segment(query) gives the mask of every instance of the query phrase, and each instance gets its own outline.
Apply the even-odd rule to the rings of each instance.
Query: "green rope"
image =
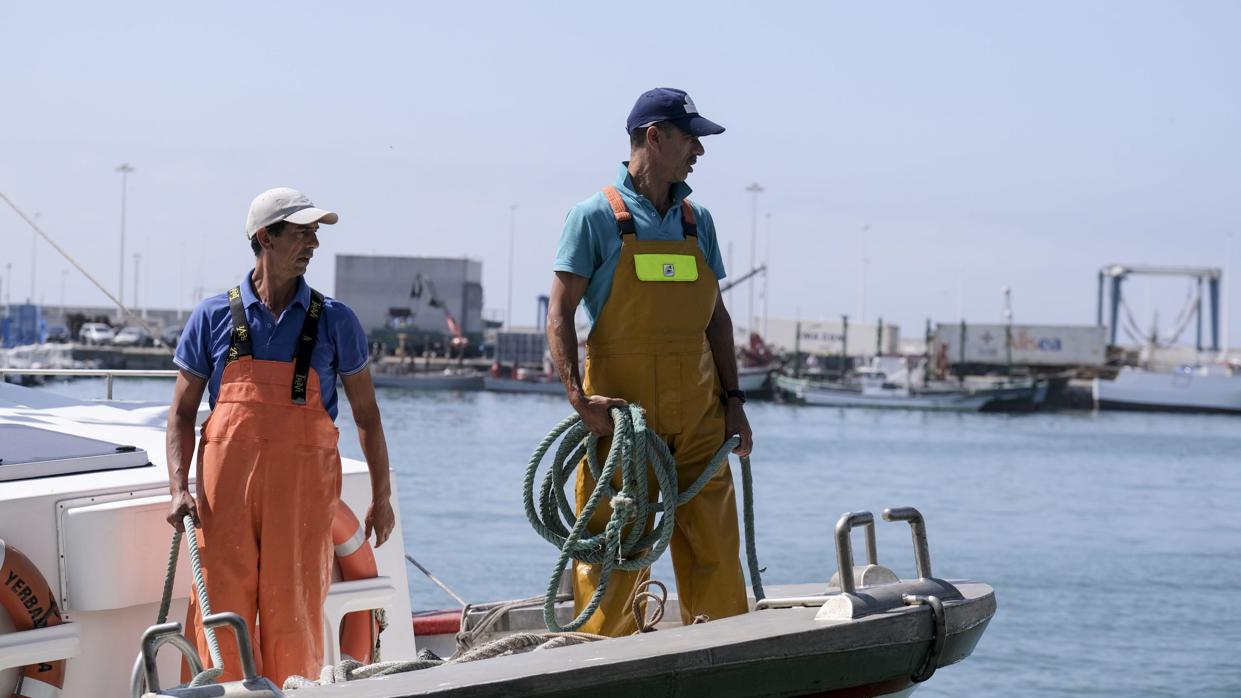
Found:
[[[664,441],[647,428],[640,406],[632,405],[610,410],[615,429],[609,452],[602,466],[598,463],[597,446],[600,437],[591,433],[575,414],[561,421],[540,443],[530,458],[523,485],[526,516],[537,533],[561,551],[547,588],[544,605],[544,618],[548,631],[562,632],[578,630],[598,608],[613,570],[635,571],[650,567],[667,548],[675,528],[675,510],[695,497],[719,470],[740,440],[736,435],[726,440],[694,483],[685,492],[678,492],[677,465]],[[562,627],[555,620],[555,600],[568,559],[601,566],[599,583],[587,606],[572,622]],[[747,562],[756,600],[764,598],[754,539],[753,488],[749,457],[741,458]],[[579,515],[564,491],[583,455],[597,484]],[[605,496],[609,499],[613,510],[603,533],[587,535],[587,524]],[[542,484],[537,506],[533,494],[535,476],[543,459],[557,440],[561,441]],[[651,503],[646,464],[652,465],[661,497],[657,503]],[[642,522],[660,514],[652,530],[644,533]],[[611,485],[618,466],[623,484],[619,492]],[[623,527],[633,522],[627,534]]]

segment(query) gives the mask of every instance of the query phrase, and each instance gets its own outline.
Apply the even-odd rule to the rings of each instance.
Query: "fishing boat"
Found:
[[[406,667],[437,665],[406,673],[355,679],[343,685],[310,685],[289,692],[299,696],[463,696],[530,695],[906,696],[938,670],[969,657],[997,608],[993,588],[979,581],[941,579],[932,574],[925,522],[914,508],[885,509],[882,519],[910,529],[917,577],[903,580],[878,562],[874,531],[881,518],[866,512],[848,512],[835,523],[835,577],[768,588],[762,598],[751,598],[751,613],[701,624],[680,626],[675,596],[651,602],[661,610],[641,620],[652,632],[556,647],[557,640],[532,652],[467,661],[473,657],[509,652],[532,637],[547,637],[542,597],[477,605],[449,613],[410,613],[404,534],[398,525],[388,545],[374,549],[374,576],[333,583],[325,608],[325,629],[307,628],[325,634],[325,665],[336,665],[352,636],[341,631],[360,616],[369,629],[374,609],[382,609],[390,623],[381,636],[383,660],[412,660]],[[0,600],[5,600],[16,630],[0,636],[0,696],[21,680],[16,696],[281,695],[261,686],[259,676],[225,686],[175,689],[181,657],[174,651],[155,652],[163,641],[178,647],[176,625],[156,625],[169,549],[167,474],[164,462],[164,405],[121,406],[102,402],[84,402],[22,387],[0,384],[0,505],[0,570],[25,569],[19,582],[11,572],[0,578]],[[369,476],[364,462],[344,458],[341,501],[348,510],[364,512],[369,502]],[[181,620],[192,588],[184,554],[178,564],[169,619]],[[851,539],[858,528],[865,534],[867,564],[855,566]],[[562,594],[552,608],[563,623],[572,615],[571,600]],[[211,622],[236,622],[221,612]],[[395,482],[392,504],[401,519]],[[374,660],[369,641],[362,651]]]
[[[441,371],[418,372],[414,371],[372,370],[372,381],[377,388],[389,388],[424,391],[475,391],[484,389],[484,375],[476,371],[448,368]]]
[[[1158,371],[1129,367],[1121,368],[1114,380],[1093,379],[1092,392],[1097,408],[1103,409],[1194,412],[1241,413],[1241,372],[1226,364],[1214,364],[1205,366],[1183,367],[1168,371]]]

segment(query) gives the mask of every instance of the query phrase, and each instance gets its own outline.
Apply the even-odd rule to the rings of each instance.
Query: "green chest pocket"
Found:
[[[639,280],[644,282],[665,281],[690,282],[699,280],[696,259],[693,255],[671,254],[634,254],[635,274]]]

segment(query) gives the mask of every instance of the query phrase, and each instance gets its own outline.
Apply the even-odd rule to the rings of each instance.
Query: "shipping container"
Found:
[[[844,327],[842,321],[810,320],[798,320],[782,318],[768,318],[767,323],[767,335],[762,338],[778,352],[791,352],[798,350],[803,354],[840,355],[845,344]],[[850,357],[868,357],[878,354],[899,354],[901,342],[899,325],[884,323],[881,338],[879,325],[875,323],[858,323],[848,322],[847,353]]]
[[[1106,328],[1092,325],[1016,325],[1012,326],[1012,361],[1014,365],[1031,366],[1099,366],[1104,364],[1106,356]],[[964,363],[1002,365],[1007,364],[1006,330],[1003,324],[965,324],[964,357],[961,352],[961,324],[937,324],[933,344],[933,355],[950,364]]]

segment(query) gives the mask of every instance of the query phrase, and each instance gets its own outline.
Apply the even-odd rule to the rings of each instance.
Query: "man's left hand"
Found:
[[[736,399],[729,399],[726,406],[725,425],[726,436],[739,435],[741,440],[738,446],[731,453],[744,457],[750,455],[753,445],[752,432],[741,401]]]
[[[383,545],[388,539],[395,526],[395,516],[390,501],[386,496],[373,501],[365,520],[365,535],[368,541],[373,530],[375,537],[375,548]]]

